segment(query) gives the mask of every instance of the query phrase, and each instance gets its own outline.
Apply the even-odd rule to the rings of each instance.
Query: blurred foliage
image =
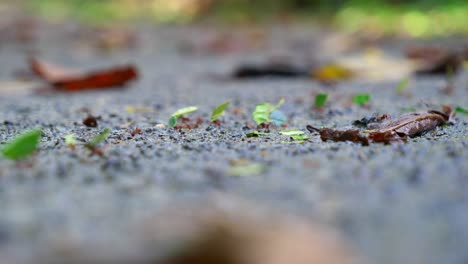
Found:
[[[247,23],[267,21],[301,20],[326,22],[348,31],[364,30],[384,34],[404,34],[417,37],[458,34],[468,34],[468,1],[464,0],[369,0],[99,0],[30,0],[25,2],[28,9],[52,19],[58,19],[72,17],[92,23],[104,23],[119,20],[139,20],[143,18],[158,22],[171,23],[184,23],[203,20],[232,23]]]

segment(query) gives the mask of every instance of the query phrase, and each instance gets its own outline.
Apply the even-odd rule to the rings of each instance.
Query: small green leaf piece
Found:
[[[370,99],[371,98],[369,94],[367,93],[362,93],[360,94],[356,94],[353,99],[353,102],[358,105],[362,106],[366,104]]]
[[[109,135],[110,135],[111,131],[109,128],[106,128],[102,131],[88,142],[86,145],[87,147],[92,148],[93,148],[100,143],[106,140]]]
[[[198,109],[198,107],[194,106],[189,106],[191,107],[187,107],[179,109],[171,115],[174,116],[179,117],[186,114],[197,111]]]
[[[233,163],[227,173],[230,176],[234,176],[243,177],[247,176],[256,175],[263,173],[266,169],[265,165],[258,163],[245,160],[241,160]]]
[[[328,96],[328,94],[324,93],[320,93],[315,96],[315,107],[318,108],[323,107],[327,100]]]
[[[42,133],[40,129],[35,129],[21,134],[15,138],[5,144],[1,150],[1,151],[5,158],[16,160],[22,159],[28,156],[34,152],[37,148]]]
[[[401,80],[398,84],[396,88],[396,92],[398,93],[402,93],[408,85],[409,83],[409,78],[404,78],[406,79]]]
[[[297,129],[292,129],[288,130],[285,130],[279,131],[280,134],[288,136],[292,136],[303,135],[305,134],[305,132]]]
[[[271,117],[272,113],[280,107],[286,101],[282,98],[278,103],[277,105],[273,105],[267,102],[262,104],[257,105],[255,110],[252,114],[253,118],[257,125],[259,125],[263,123],[267,123],[272,122]],[[277,126],[278,124],[279,123],[283,124],[286,120],[286,116],[285,118],[284,114],[279,111],[278,112],[274,114],[275,121],[274,121]]]
[[[194,106],[189,106],[191,107],[187,107],[179,109],[171,115],[171,116],[168,122],[168,126],[172,128],[173,126],[174,128],[176,124],[178,119],[182,116],[189,113],[194,112],[198,110],[198,107]]]
[[[285,123],[287,119],[286,115],[282,112],[278,110],[275,110],[271,113],[270,117],[271,121],[277,126],[280,126]]]
[[[468,114],[468,109],[464,108],[460,106],[456,106],[455,108],[455,112],[463,114]]]
[[[178,117],[174,116],[171,116],[168,121],[168,126],[172,128],[173,127],[175,127],[177,123]]]
[[[272,134],[271,133],[267,133],[258,131],[253,131],[248,133],[247,132],[246,137],[250,138],[251,137],[267,136]]]
[[[294,129],[291,130],[285,130],[279,131],[280,134],[288,136],[293,140],[297,142],[293,142],[296,143],[305,143],[303,142],[310,138],[306,135],[305,136],[305,132],[300,130]]]
[[[66,144],[69,146],[72,146],[77,145],[78,141],[75,139],[73,134],[70,134],[66,135],[64,139]]]
[[[224,114],[225,110],[228,106],[231,103],[228,101],[226,101],[215,108],[212,113],[210,121],[212,122],[216,120],[221,116]]]

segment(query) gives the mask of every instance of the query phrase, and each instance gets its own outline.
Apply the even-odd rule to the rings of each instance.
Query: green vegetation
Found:
[[[177,122],[180,117],[189,113],[194,112],[198,110],[198,107],[192,106],[188,107],[182,108],[172,114],[168,121],[168,126],[171,127],[171,128],[176,126]]]
[[[328,96],[328,94],[324,93],[320,93],[315,96],[315,100],[314,104],[316,108],[318,108],[323,107],[327,100]]]
[[[291,140],[296,141],[293,143],[304,143],[307,139],[308,141],[309,137],[305,135],[305,132],[300,130],[294,129],[290,130],[283,130],[278,132],[283,135],[289,136]]]
[[[338,1],[316,0],[240,0],[206,1],[197,0],[187,1],[173,0],[169,1],[159,0],[115,0],[111,1],[79,0],[32,0],[23,2],[25,6],[34,13],[53,19],[73,18],[92,23],[106,23],[118,21],[139,20],[144,19],[157,22],[183,23],[200,20],[213,20],[217,22],[246,23],[279,20],[283,18],[312,21],[331,24],[341,29],[352,32],[363,30],[372,34],[402,34],[414,37],[423,37],[456,34],[468,34],[468,24],[465,20],[468,16],[468,2],[463,0],[448,0],[444,1],[432,0],[399,1],[385,0],[346,0]]]
[[[409,78],[405,78],[401,80],[396,87],[396,89],[395,89],[397,93],[401,93],[405,90],[409,83]]]
[[[74,146],[78,144],[78,142],[75,138],[73,134],[70,134],[66,135],[64,139],[66,144],[69,146]]]
[[[456,106],[455,111],[455,112],[463,114],[468,114],[468,109],[464,108],[460,106]]]
[[[253,131],[248,133],[247,132],[246,137],[250,138],[251,137],[255,137],[264,136],[273,135],[270,133],[263,132],[257,131]]]
[[[360,94],[356,94],[353,99],[353,103],[358,104],[356,105],[362,106],[366,104],[370,99],[370,95],[367,93],[362,93]]]
[[[259,125],[263,123],[268,123],[273,122],[278,126],[282,124],[286,121],[286,116],[281,112],[277,110],[285,101],[284,99],[281,99],[278,103],[277,105],[273,105],[267,102],[262,104],[257,105],[255,110],[252,114],[253,118],[257,125]]]
[[[88,142],[86,145],[86,147],[90,148],[94,148],[99,144],[107,139],[111,132],[112,131],[108,128],[106,128]]]
[[[221,116],[224,114],[225,110],[228,106],[231,103],[228,101],[226,101],[215,108],[212,113],[210,120],[212,122],[216,120]]]
[[[23,159],[35,152],[38,146],[40,138],[42,133],[40,129],[36,129],[24,133],[19,135],[15,138],[8,142],[2,147],[1,152],[5,158],[15,160]]]

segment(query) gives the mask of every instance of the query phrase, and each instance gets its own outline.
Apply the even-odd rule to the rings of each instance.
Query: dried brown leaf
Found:
[[[406,56],[411,59],[419,62],[420,66],[416,71],[416,73],[421,74],[447,74],[451,72],[457,72],[461,67],[463,59],[463,52],[460,52],[454,49],[451,49],[439,47],[423,46],[419,47],[409,47],[406,51]]]
[[[312,132],[316,132],[320,133],[321,139],[323,141],[329,141],[327,140],[336,141],[349,141],[357,143],[361,143],[364,146],[370,145],[368,139],[364,136],[360,134],[360,130],[355,129],[343,130],[338,130],[327,128],[316,128],[310,125],[309,125],[306,127],[308,131]]]
[[[130,65],[126,66],[113,67],[108,69],[87,73],[82,73],[66,69],[60,66],[34,59],[32,59],[30,63],[31,71],[49,83],[53,87],[58,90],[72,92],[86,90],[111,88],[124,85],[128,82],[137,78],[138,74],[136,68]]]
[[[439,111],[432,110],[425,112],[419,112],[409,113],[401,116],[397,118],[391,119],[376,125],[374,130],[368,132],[374,133],[378,132],[383,133],[393,131],[401,137],[405,137],[407,136],[412,138],[423,134],[433,129],[438,126],[442,125],[450,121],[450,115]]]
[[[365,135],[361,134],[361,131],[356,129],[338,130],[327,128],[316,128],[310,125],[307,126],[307,131],[320,133],[322,141],[349,141],[357,143],[360,143],[365,146],[369,145],[369,142],[388,144],[403,142],[403,143],[407,143],[407,137],[411,138],[423,135],[425,133],[439,126],[452,122],[453,110],[449,107],[444,105],[443,112],[432,110],[425,112],[416,112],[403,115],[397,118],[387,119],[388,115],[383,115],[375,119],[376,123],[371,123],[373,130],[367,130]],[[366,123],[369,120],[365,119]],[[361,123],[362,119],[358,121]]]

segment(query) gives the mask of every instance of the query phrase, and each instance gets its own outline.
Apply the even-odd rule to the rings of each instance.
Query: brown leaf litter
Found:
[[[439,126],[453,122],[453,113],[452,109],[448,107],[444,107],[443,112],[435,110],[431,110],[424,112],[417,112],[405,114],[396,118],[391,118],[387,115],[379,116],[368,120],[364,119],[359,120],[356,124],[365,125],[369,130],[362,131],[358,129],[339,130],[328,128],[317,128],[309,125],[305,128],[311,132],[319,132],[322,141],[348,141],[358,143],[366,147],[371,143],[380,143],[389,144],[399,142],[407,142],[408,137],[412,138],[423,135]]]
[[[118,66],[87,73],[83,73],[65,68],[64,67],[35,59],[31,59],[30,64],[31,71],[44,80],[52,87],[61,91],[74,92],[86,90],[93,90],[119,87],[123,87],[128,82],[138,78],[138,73],[137,68],[131,65]]]

